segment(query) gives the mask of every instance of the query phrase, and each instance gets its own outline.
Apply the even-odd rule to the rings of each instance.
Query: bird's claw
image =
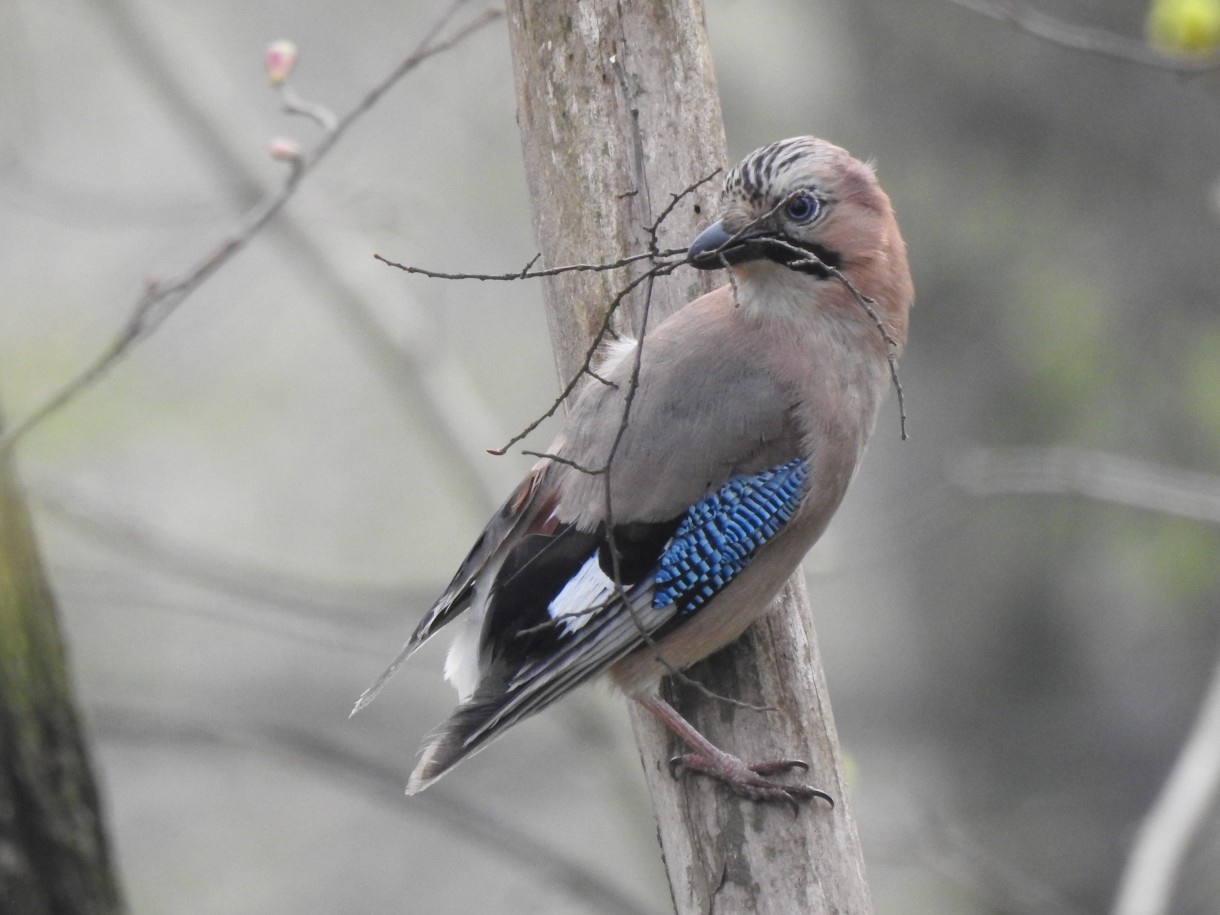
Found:
[[[680,771],[685,765],[686,755],[681,754],[671,757],[668,761],[668,767],[671,778],[676,780],[679,776]]]
[[[808,772],[810,767],[806,761],[792,758],[782,758],[777,760],[752,764],[748,764],[748,768],[757,774],[764,776],[769,776],[799,768],[803,772]]]
[[[682,771],[704,774],[721,781],[741,797],[760,802],[784,802],[792,805],[794,814],[799,810],[799,802],[821,798],[834,807],[834,800],[828,793],[807,784],[790,785],[775,780],[771,776],[796,769],[808,772],[809,764],[801,760],[785,758],[752,764],[747,763],[727,753],[717,756],[691,753],[672,757],[667,763],[671,776],[676,779]]]

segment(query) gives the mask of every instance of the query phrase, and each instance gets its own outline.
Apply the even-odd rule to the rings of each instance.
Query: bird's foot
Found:
[[[825,792],[806,784],[788,784],[771,777],[795,769],[808,772],[808,764],[801,760],[785,758],[750,764],[724,751],[717,750],[713,752],[694,752],[673,757],[669,762],[671,775],[676,778],[683,771],[703,774],[723,782],[741,797],[760,802],[782,802],[792,804],[795,810],[799,801],[807,801],[820,797],[834,807],[833,798]]]

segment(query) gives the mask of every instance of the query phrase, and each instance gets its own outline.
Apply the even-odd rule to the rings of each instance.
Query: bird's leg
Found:
[[[833,806],[833,800],[829,794],[806,784],[791,785],[775,780],[770,776],[796,769],[808,771],[808,764],[801,760],[785,758],[750,764],[716,747],[666,701],[657,695],[637,700],[690,747],[693,752],[673,757],[669,762],[671,773],[676,778],[680,770],[704,774],[722,781],[740,796],[757,801],[781,801],[790,803],[821,797]]]

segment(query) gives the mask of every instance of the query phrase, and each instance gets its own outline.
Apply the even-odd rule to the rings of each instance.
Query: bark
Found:
[[[42,566],[29,516],[7,455],[0,452],[0,911],[33,915],[109,915],[123,910],[103,828],[100,803],[79,721],[75,711],[56,609]]]
[[[508,11],[525,162],[538,243],[546,265],[610,260],[647,250],[649,226],[677,194],[724,163],[724,132],[700,0],[652,0],[623,4],[602,0],[509,0]],[[805,588],[799,576],[787,586],[778,607],[735,644],[688,672],[711,690],[772,709],[755,712],[710,699],[680,682],[666,687],[676,706],[716,744],[747,758],[801,757],[811,762],[810,782],[835,796],[834,810],[817,801],[798,811],[740,800],[706,778],[672,780],[665,760],[682,750],[647,713],[633,707],[633,718],[677,913],[869,913],[871,904]],[[559,373],[564,383],[577,372],[607,305],[628,274],[571,272],[547,282],[546,304]],[[662,228],[661,247],[685,247],[712,215],[720,184],[715,180],[677,206]],[[652,288],[648,321],[653,324],[724,278],[684,268]],[[622,329],[639,334],[647,294],[629,300]]]

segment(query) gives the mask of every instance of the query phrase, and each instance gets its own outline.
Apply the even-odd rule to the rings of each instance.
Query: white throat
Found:
[[[738,306],[744,310],[747,317],[761,322],[774,321],[807,322],[810,317],[814,300],[818,294],[818,285],[826,281],[792,270],[772,261],[758,261],[736,267],[734,271],[735,293]]]

